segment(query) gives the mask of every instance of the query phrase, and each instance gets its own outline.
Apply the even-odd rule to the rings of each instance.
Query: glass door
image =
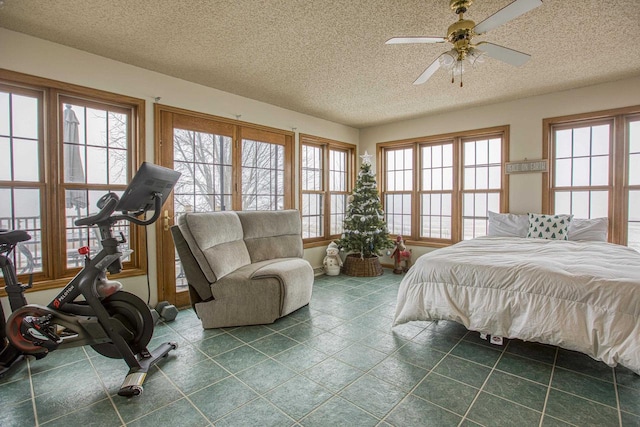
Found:
[[[232,165],[233,155],[234,125],[166,111],[162,111],[160,115],[161,155],[161,164],[180,172],[181,176],[173,191],[172,196],[164,207],[160,223],[160,262],[158,266],[159,300],[166,300],[177,306],[189,306],[188,286],[185,275],[175,249],[169,227],[175,223],[175,218],[187,212],[205,212],[229,210],[233,208],[232,201],[235,179]]]

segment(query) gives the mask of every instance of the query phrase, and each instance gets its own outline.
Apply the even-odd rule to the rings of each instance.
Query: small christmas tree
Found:
[[[387,227],[383,214],[382,207],[378,193],[375,175],[371,170],[371,156],[366,152],[361,157],[362,163],[354,189],[347,209],[343,226],[343,235],[337,242],[338,246],[345,251],[359,253],[361,258],[368,258],[375,257],[384,249],[393,247],[393,241],[389,239]]]

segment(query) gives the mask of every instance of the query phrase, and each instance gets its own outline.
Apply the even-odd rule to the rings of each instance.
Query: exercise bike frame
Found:
[[[145,221],[136,217],[145,212],[141,211],[132,214],[112,215],[118,202],[118,196],[111,193],[97,214],[89,217],[76,220],[75,225],[99,226],[103,248],[92,258],[85,256],[85,265],[65,287],[46,307],[35,304],[28,304],[20,309],[32,310],[44,316],[51,316],[51,324],[59,325],[75,333],[61,338],[53,350],[80,346],[113,343],[129,367],[129,371],[118,393],[123,396],[132,396],[142,393],[142,384],[149,368],[161,358],[177,347],[177,343],[167,342],[162,344],[152,352],[147,351],[146,344],[134,351],[121,333],[123,326],[121,322],[110,315],[104,305],[105,298],[100,296],[97,287],[98,282],[108,271],[114,275],[122,270],[120,244],[125,242],[123,235],[120,241],[114,237],[112,231],[113,224],[122,220],[145,226],[154,223],[160,215],[162,202],[162,194],[153,193],[154,205],[154,215]],[[80,296],[84,297],[84,302],[74,302]],[[16,311],[8,321],[9,326]],[[16,279],[14,285],[21,286]],[[39,356],[44,357],[48,351]],[[123,291],[118,290],[115,294]]]

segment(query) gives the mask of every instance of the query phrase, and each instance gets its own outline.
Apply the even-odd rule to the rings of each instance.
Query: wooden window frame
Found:
[[[299,162],[299,178],[300,186],[299,195],[300,205],[302,205],[303,193],[316,194],[322,194],[323,198],[322,219],[323,228],[324,232],[322,236],[303,239],[303,244],[304,248],[308,248],[320,246],[325,246],[331,241],[340,237],[338,234],[330,235],[330,229],[331,195],[341,193],[339,192],[331,191],[329,180],[330,173],[329,162],[329,156],[330,150],[345,151],[347,154],[346,164],[347,168],[347,188],[344,193],[348,195],[352,192],[355,181],[355,160],[356,146],[354,145],[317,136],[301,133],[299,136],[300,149]],[[322,178],[321,191],[308,191],[302,189],[302,171],[303,167],[302,146],[307,145],[319,147],[322,149]],[[300,211],[302,215],[302,207]]]
[[[42,93],[41,122],[42,144],[40,148],[40,172],[43,263],[43,271],[33,275],[33,287],[30,292],[56,288],[66,285],[81,268],[67,268],[66,259],[65,199],[62,165],[63,139],[61,99],[80,99],[87,103],[95,102],[95,105],[109,105],[131,110],[130,136],[128,152],[127,181],[131,179],[145,157],[144,149],[145,145],[144,133],[145,125],[145,100],[86,87],[2,69],[0,69],[0,84],[12,91],[18,93],[25,90]],[[117,278],[136,276],[147,274],[148,269],[145,252],[146,237],[141,227],[132,225],[130,231],[131,248],[133,252],[121,273],[112,277]],[[9,187],[25,186],[18,182],[9,181]],[[28,280],[27,275],[20,275],[19,279],[24,282]],[[5,290],[0,290],[0,296],[6,295]],[[85,184],[84,188],[90,189],[91,184]]]
[[[201,121],[205,120],[219,127],[221,134],[229,134],[232,139],[233,152],[232,157],[233,178],[232,189],[232,204],[229,210],[242,210],[242,160],[241,145],[243,139],[252,140],[281,145],[284,149],[284,204],[283,209],[294,209],[293,175],[294,143],[294,136],[293,132],[213,115],[160,104],[156,104],[154,109],[155,139],[155,161],[159,164],[166,162],[167,153],[163,155],[163,145],[162,134],[171,134],[174,120],[178,120],[204,132],[210,131],[201,125]],[[171,145],[174,141],[168,141]]]
[[[629,191],[640,189],[640,185],[630,186],[628,182],[628,158],[629,144],[627,130],[627,124],[631,121],[640,118],[640,105],[543,119],[543,159],[548,160],[548,171],[543,173],[542,184],[542,213],[550,214],[554,212],[555,194],[555,189],[553,185],[555,173],[553,137],[553,130],[559,128],[571,128],[607,122],[611,123],[609,171],[609,183],[607,187],[609,194],[609,210],[608,215],[609,223],[608,238],[609,242],[623,245],[627,244],[628,199]],[[590,189],[590,187],[562,187],[569,189]]]
[[[414,151],[413,162],[414,177],[412,194],[411,223],[411,236],[403,236],[406,243],[417,246],[436,247],[444,247],[462,241],[462,223],[463,219],[462,200],[464,192],[477,192],[486,193],[496,190],[463,190],[464,159],[462,151],[463,143],[468,140],[496,137],[502,138],[501,150],[501,187],[499,191],[500,197],[500,212],[509,212],[509,178],[505,171],[505,163],[509,161],[509,139],[510,129],[508,125],[487,128],[400,140],[383,142],[376,145],[377,172],[382,202],[384,207],[386,188],[386,179],[385,150],[412,147]],[[421,179],[422,168],[421,161],[421,146],[440,145],[449,141],[453,143],[453,184],[451,214],[451,239],[445,239],[420,237],[420,226],[421,214],[420,207],[422,194],[429,191],[423,191]]]

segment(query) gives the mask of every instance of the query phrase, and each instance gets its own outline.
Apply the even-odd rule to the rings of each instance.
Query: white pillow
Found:
[[[567,240],[568,229],[574,215],[552,215],[529,213],[529,225],[527,238],[554,240]]]
[[[570,224],[568,231],[568,240],[575,241],[598,241],[607,242],[608,225],[608,218],[602,217],[603,218],[585,219],[576,219],[574,218]]]
[[[489,224],[488,225],[488,237],[526,237],[528,232],[529,222],[527,214],[516,214],[506,213],[504,214],[488,211]]]

